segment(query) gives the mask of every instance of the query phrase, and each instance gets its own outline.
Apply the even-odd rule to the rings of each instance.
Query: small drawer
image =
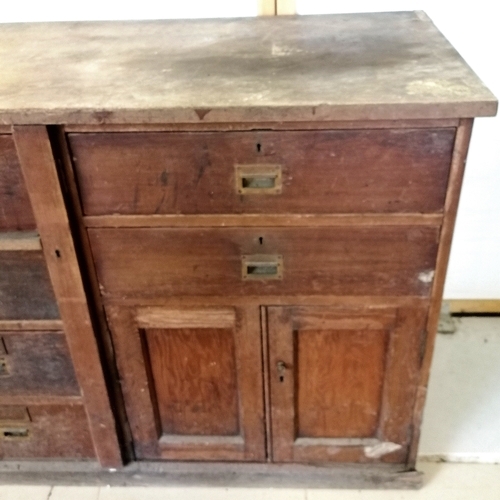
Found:
[[[30,230],[35,229],[36,226],[31,206],[20,167],[14,142],[11,135],[4,134],[0,136],[0,231]]]
[[[57,305],[43,255],[41,251],[0,251],[0,320],[59,319],[59,314]]]
[[[0,406],[0,458],[95,458],[92,442],[84,409],[82,405],[48,405],[12,406]]]
[[[395,295],[429,296],[431,288],[438,243],[439,227],[379,226],[375,227],[271,228],[220,228],[198,229],[176,228],[88,229],[103,296],[112,300],[159,298],[176,295]]]
[[[68,134],[85,215],[130,214],[319,213],[344,213],[439,212],[443,208],[455,133],[455,128],[436,129],[395,129],[263,132],[131,133],[90,133]]]
[[[12,332],[2,331],[0,335],[0,394],[4,396],[33,395],[43,395],[64,396],[79,395],[80,391],[73,368],[64,334],[59,332]]]

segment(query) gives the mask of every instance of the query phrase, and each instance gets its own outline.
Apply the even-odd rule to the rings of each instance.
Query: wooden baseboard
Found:
[[[449,310],[451,314],[458,314],[462,313],[467,314],[500,314],[500,299],[446,299],[443,301],[449,305]]]
[[[38,484],[104,486],[179,486],[228,487],[328,488],[357,489],[416,489],[422,486],[423,476],[420,472],[404,469],[404,465],[388,464],[354,464],[322,465],[318,466],[293,464],[172,462],[134,462],[120,469],[102,469],[95,461],[0,461],[0,484]]]

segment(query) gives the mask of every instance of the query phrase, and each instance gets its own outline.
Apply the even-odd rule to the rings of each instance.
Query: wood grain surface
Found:
[[[147,329],[145,333],[161,424],[162,434],[201,435],[239,435],[239,419],[234,338],[231,330],[179,328],[175,329]]]
[[[419,349],[426,318],[426,308],[368,307],[357,309],[331,307],[268,307],[269,371],[273,447],[273,462],[366,462],[374,461],[406,463],[411,427],[411,415],[416,392],[420,362]]]
[[[283,132],[179,133],[68,134],[85,215],[144,214],[319,213],[412,213],[439,212],[443,209],[455,131],[450,129],[414,129]],[[269,164],[279,167],[282,186],[279,194],[266,194],[265,189],[254,195],[250,189],[243,195],[236,190],[235,168],[251,170]]]
[[[97,345],[94,330],[69,221],[51,145],[46,127],[40,126],[27,126],[14,128],[14,138],[24,177],[40,235],[43,242],[43,250],[64,328],[69,349],[85,403],[85,407],[96,455],[103,466],[115,467],[123,464],[116,432],[116,423],[110,404],[101,364],[101,358]]]
[[[373,228],[272,228],[156,229],[89,229],[89,235],[104,299],[133,299],[142,300],[180,295],[320,295],[396,295],[400,294],[429,296],[437,249],[438,227],[386,227]],[[283,278],[279,280],[242,280],[242,255],[279,255],[283,256]]]
[[[39,251],[0,251],[0,320],[53,320],[59,318],[59,313],[43,254]]]
[[[424,13],[420,12],[309,16],[280,16],[238,19],[220,19],[118,22],[9,24],[0,29],[0,65],[7,74],[0,83],[0,121],[5,124],[134,123],[351,120],[449,118],[494,115],[498,106],[496,100]]]
[[[227,324],[227,313],[220,316],[222,327],[217,327],[214,318],[216,309],[209,309],[206,302],[194,315],[198,318],[207,309],[210,326],[192,326],[193,308],[186,309],[186,327],[180,324],[179,308],[171,310],[177,322],[172,325],[168,307],[164,307],[165,328],[161,326],[158,308],[152,308],[155,313],[154,329],[143,323],[143,329],[137,325],[137,318],[145,315],[145,308],[112,306],[105,308],[113,337],[128,416],[133,436],[136,456],[141,459],[200,460],[210,461],[219,460],[260,461],[265,459],[260,318],[259,307],[233,307],[235,321],[230,329]]]
[[[22,175],[12,135],[0,135],[0,231],[34,230],[36,226],[28,195]]]
[[[73,368],[65,338],[63,332],[30,332],[26,333],[1,331],[0,336],[1,342],[5,349],[0,358],[4,368],[0,376],[0,392],[2,397],[7,395],[33,395],[76,396],[80,395],[80,390]]]
[[[74,459],[88,459],[95,458],[95,454],[84,409],[82,405],[69,405],[65,406],[57,405],[38,406],[28,406],[14,407],[19,415],[19,409],[27,413],[27,420],[20,420],[16,421],[10,420],[2,422],[1,416],[7,412],[12,415],[12,408],[0,406],[0,457],[13,459],[18,458],[40,458],[51,459],[55,458]],[[27,431],[27,438],[2,438],[3,431],[14,429]]]

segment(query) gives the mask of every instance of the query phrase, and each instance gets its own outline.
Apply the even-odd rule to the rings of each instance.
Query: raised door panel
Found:
[[[107,312],[117,352],[118,367],[121,374],[128,417],[131,424],[136,456],[141,459],[214,460],[261,460],[265,458],[261,361],[261,347],[258,308],[252,313],[241,308],[185,309],[108,307]]]
[[[408,308],[376,307],[360,309],[351,309],[328,307],[268,307],[268,328],[273,460],[277,462],[322,462],[326,461],[349,462],[404,462],[411,434],[411,411],[413,406],[420,360],[420,343],[423,338],[426,313],[425,308]]]

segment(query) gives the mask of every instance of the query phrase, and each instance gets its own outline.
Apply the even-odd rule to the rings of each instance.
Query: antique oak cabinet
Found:
[[[110,468],[121,481],[153,480],[265,484],[417,486],[419,478],[414,465],[441,298],[473,117],[495,115],[497,101],[422,12],[248,19],[2,25],[0,31],[0,440],[1,468],[55,480],[67,473],[111,478]]]

